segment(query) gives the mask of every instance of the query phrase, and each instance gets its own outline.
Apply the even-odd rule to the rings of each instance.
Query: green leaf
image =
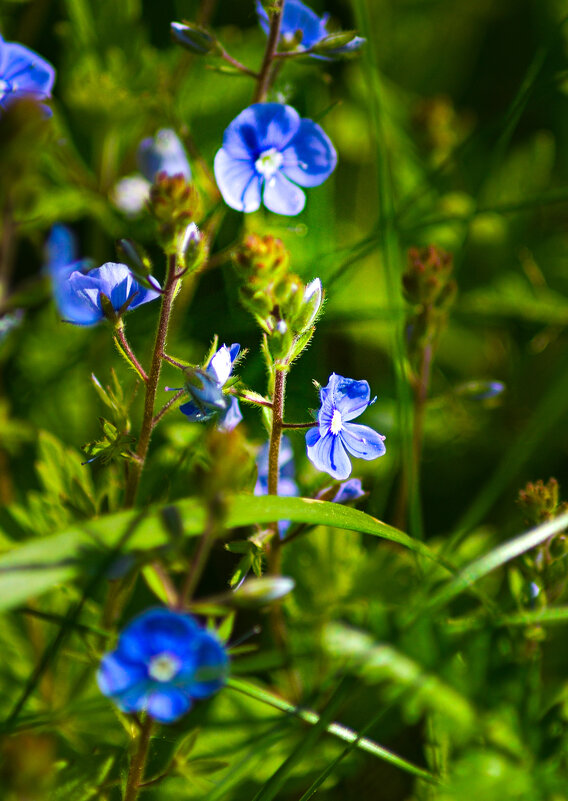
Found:
[[[436,778],[429,772],[404,759],[373,741],[363,737],[359,737],[355,731],[336,722],[325,725],[325,731],[330,734],[347,743],[357,742],[356,747],[405,771],[430,782],[437,782]],[[295,706],[273,694],[245,680],[229,678],[227,686],[231,689],[241,693],[285,713],[296,717],[305,723],[315,726],[320,722],[320,716],[313,711]]]

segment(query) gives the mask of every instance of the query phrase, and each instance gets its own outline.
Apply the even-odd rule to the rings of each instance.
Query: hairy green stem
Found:
[[[274,0],[274,10],[270,17],[270,26],[267,43],[261,68],[258,77],[257,85],[252,99],[252,103],[264,102],[272,81],[272,68],[280,35],[281,20],[283,13],[285,0]]]
[[[124,502],[125,508],[131,508],[135,502],[141,474],[143,470],[154,425],[154,408],[171,313],[179,278],[176,278],[176,255],[169,256],[167,273],[162,300],[151,364],[147,379],[143,419],[134,461],[130,468],[127,483]]]
[[[268,464],[268,495],[278,495],[279,463],[279,457],[283,424],[286,381],[287,374],[286,369],[280,369],[276,366],[274,381],[274,392],[272,402],[272,425],[269,445]],[[269,572],[277,575],[280,571],[280,563],[281,559],[278,523],[274,521],[271,525],[272,534],[269,558]]]
[[[144,382],[147,382],[148,377],[144,369],[136,357],[130,345],[127,340],[124,329],[124,325],[121,319],[115,328],[114,333],[114,337],[117,348],[125,360],[137,373]]]
[[[138,797],[143,778],[145,765],[147,759],[153,723],[151,717],[146,717],[142,725],[139,737],[137,749],[131,761],[123,801],[135,801]]]

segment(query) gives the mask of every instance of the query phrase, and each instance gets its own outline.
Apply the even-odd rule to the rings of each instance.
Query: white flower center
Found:
[[[283,161],[283,155],[274,147],[261,153],[255,164],[256,171],[262,175],[268,180],[280,169]]]
[[[341,414],[336,408],[333,413],[332,419],[331,421],[330,430],[333,435],[337,435],[342,430],[343,426]]]
[[[155,656],[151,659],[148,671],[150,677],[155,680],[161,682],[169,682],[178,672],[181,666],[179,659],[170,653],[165,652]]]

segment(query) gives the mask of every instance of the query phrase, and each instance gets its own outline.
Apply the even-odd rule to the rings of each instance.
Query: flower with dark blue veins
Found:
[[[32,50],[16,42],[6,42],[0,35],[0,109],[6,109],[10,103],[18,99],[27,98],[42,100],[50,98],[55,78],[55,71],[52,65]]]
[[[120,263],[105,263],[100,267],[85,273],[75,269],[58,287],[58,305],[65,321],[78,325],[94,325],[109,316],[116,320],[127,311],[159,298],[160,292],[142,286],[135,279],[127,266]]]
[[[218,349],[204,369],[199,368],[186,371],[187,380],[185,388],[192,399],[178,408],[191,422],[204,422],[218,414],[218,426],[221,430],[230,431],[242,420],[242,415],[237,398],[228,396],[222,392],[224,386],[230,378],[234,363],[238,356],[240,349],[240,345],[235,343],[228,347],[224,345]]]
[[[280,26],[280,46],[287,50],[309,50],[327,38],[330,34],[326,27],[329,17],[326,13],[320,18],[315,12],[299,0],[286,0]],[[361,47],[366,40],[361,37],[354,36],[350,41],[332,50],[326,51],[326,56],[331,57],[355,51]],[[270,27],[269,17],[260,0],[257,0],[256,6],[260,24],[267,35]],[[313,56],[321,58],[323,56]]]
[[[294,497],[299,495],[299,490],[294,478],[294,466],[292,446],[288,437],[282,436],[279,454],[278,496]],[[254,490],[254,495],[259,496],[268,494],[269,443],[267,442],[260,450],[256,458],[257,472],[257,480]],[[278,525],[280,537],[284,536],[290,525],[290,521],[279,521]]]
[[[285,215],[297,215],[305,206],[305,195],[301,187],[314,187],[325,181],[335,168],[337,161],[336,152],[331,142],[320,126],[308,119],[301,119],[297,111],[290,106],[277,103],[257,103],[247,108],[233,120],[225,131],[222,148],[216,154],[214,167],[217,183],[226,203],[234,209],[248,213],[258,210],[262,201],[268,210]]]
[[[349,422],[359,416],[376,399],[370,400],[370,390],[368,382],[343,377],[333,373],[329,378],[328,385],[320,389],[321,406],[317,418],[317,426],[306,433],[307,456],[316,468],[340,480],[348,478],[352,469],[348,454],[370,461],[385,454],[384,437],[367,426]]]
[[[128,713],[144,712],[161,723],[172,723],[188,712],[195,700],[206,698],[220,689],[225,682],[228,670],[228,657],[224,648],[214,635],[200,626],[189,614],[163,609],[152,609],[136,617],[120,634],[116,649],[103,657],[97,676],[98,685],[103,694],[111,698],[121,710]]]

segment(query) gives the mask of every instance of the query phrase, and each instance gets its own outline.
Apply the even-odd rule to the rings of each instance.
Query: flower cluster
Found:
[[[104,695],[111,697],[121,710],[128,713],[145,712],[160,723],[172,723],[188,712],[195,700],[209,697],[224,685],[228,668],[228,657],[224,648],[214,635],[200,627],[190,615],[165,609],[151,609],[138,616],[120,633],[116,649],[103,657],[97,676],[99,686]]]
[[[0,35],[0,109],[7,109],[11,102],[24,98],[30,98],[36,100],[50,99],[55,77],[55,71],[52,65],[32,50],[16,42],[6,42]]]
[[[314,187],[324,182],[334,170],[337,162],[337,155],[331,142],[320,126],[308,119],[301,119],[297,111],[290,106],[277,103],[257,103],[247,108],[237,116],[225,131],[222,148],[217,152],[214,165],[216,180],[225,202],[234,209],[248,213],[258,210],[262,201],[268,210],[285,215],[297,215],[305,206],[305,195],[300,187]]]
[[[384,437],[369,427],[349,422],[361,414],[374,400],[370,401],[370,390],[368,382],[345,378],[334,373],[329,378],[328,385],[320,390],[321,406],[318,415],[318,424],[316,428],[310,429],[306,435],[307,455],[317,469],[328,473],[333,477],[340,480],[345,479],[350,475],[352,469],[348,454],[366,460],[372,460],[385,454]]]

